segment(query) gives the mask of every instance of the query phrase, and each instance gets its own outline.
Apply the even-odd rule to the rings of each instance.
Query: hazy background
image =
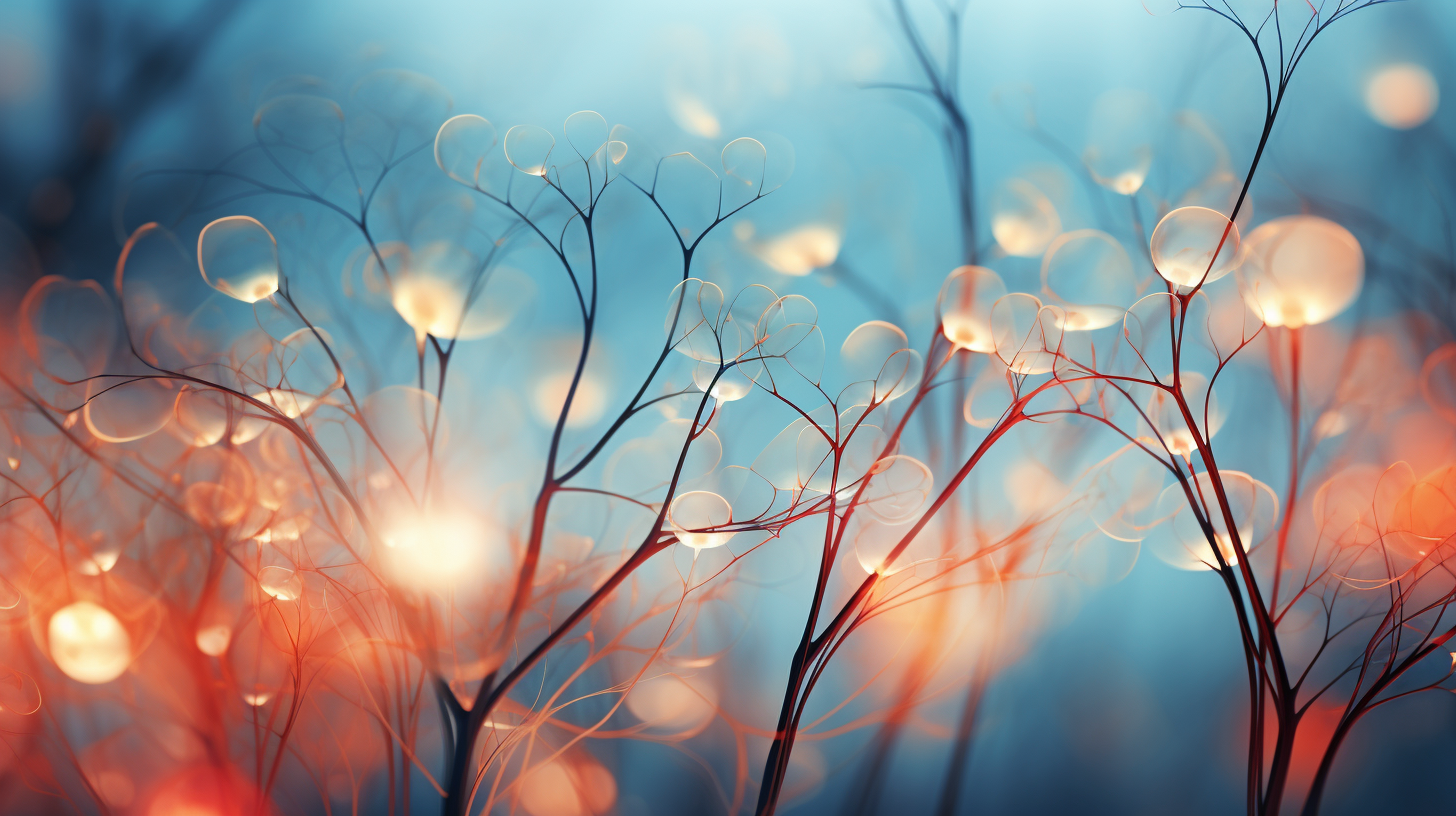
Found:
[[[797,169],[787,188],[748,217],[768,232],[819,219],[844,225],[843,261],[922,320],[958,250],[940,149],[922,106],[891,91],[862,89],[859,82],[915,80],[887,3],[880,0],[449,2],[226,2],[7,0],[0,13],[0,211],[32,240],[48,273],[107,277],[121,240],[114,206],[129,164],[166,155],[187,166],[205,163],[249,141],[251,111],[266,84],[293,73],[313,74],[342,89],[371,67],[405,68],[437,78],[453,95],[455,113],[481,113],[502,127],[529,122],[556,129],[567,114],[587,107],[650,136],[663,148],[715,152],[736,135],[771,130],[794,143]],[[1230,814],[1241,809],[1244,672],[1225,595],[1207,573],[1180,573],[1146,557],[1123,583],[1081,590],[1058,620],[991,689],[966,791],[980,813]],[[1149,14],[1137,0],[971,0],[964,29],[963,92],[973,119],[979,190],[1052,158],[991,101],[994,90],[1033,85],[1042,126],[1079,152],[1092,99],[1113,86],[1144,90],[1168,106],[1197,108],[1229,147],[1236,169],[1247,165],[1262,119],[1262,90],[1250,49],[1231,27],[1207,13]],[[1328,31],[1301,67],[1256,191],[1255,213],[1296,210],[1299,196],[1358,205],[1408,227],[1415,238],[1438,250],[1444,245],[1435,201],[1451,202],[1453,103],[1419,137],[1379,128],[1362,110],[1362,83],[1374,67],[1395,59],[1423,63],[1441,80],[1455,79],[1456,5],[1446,0],[1414,0],[1362,13]],[[1430,694],[1397,704],[1359,726],[1340,763],[1362,773],[1333,783],[1326,813],[1449,813],[1456,745],[1456,700]],[[680,813],[712,806],[701,775],[668,751],[635,745],[615,759],[624,813]],[[743,676],[743,693],[776,694],[800,624],[804,600],[791,583],[764,593],[755,651],[763,676]],[[921,813],[945,770],[945,742],[913,732],[897,755],[883,813]],[[814,298],[830,343],[876,313],[820,276],[792,278],[752,268],[724,273]],[[829,776],[819,793],[794,803],[793,813],[834,813],[844,807],[859,740],[826,748]],[[722,124],[717,139],[686,132],[672,115],[667,90],[676,81],[701,96]],[[958,713],[959,691],[929,716],[948,722]],[[1230,462],[1257,455],[1223,439]],[[1027,284],[1033,272],[1010,266],[1008,284]],[[1373,266],[1371,277],[1399,280],[1400,271]],[[627,322],[633,303],[623,301],[616,315]]]

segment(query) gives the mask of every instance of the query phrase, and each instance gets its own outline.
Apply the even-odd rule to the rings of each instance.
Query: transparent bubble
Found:
[[[689,152],[681,152],[666,156],[658,163],[653,193],[657,201],[683,241],[691,243],[701,237],[721,213],[722,185],[718,176],[708,165]]]
[[[1382,67],[1370,78],[1365,90],[1365,105],[1370,114],[1377,122],[1390,128],[1403,130],[1415,128],[1429,120],[1439,106],[1439,86],[1429,70],[1422,66],[1410,63],[1399,63]]]
[[[734,532],[717,529],[732,524],[732,509],[727,500],[715,493],[707,491],[691,491],[675,498],[668,513],[668,524],[681,543],[696,550],[722,546],[732,539]]]
[[[555,144],[554,138],[546,129],[532,125],[517,125],[507,131],[504,142],[504,152],[509,162],[520,171],[530,175],[545,176],[549,168],[549,159]]]
[[[53,614],[48,625],[48,641],[50,653],[58,668],[72,679],[89,684],[103,684],[114,680],[127,670],[132,658],[130,636],[115,615],[103,607],[88,601],[78,601],[60,609]]]
[[[199,236],[197,250],[200,270],[204,280],[216,290],[245,303],[254,303],[271,295],[278,290],[280,274],[277,245],[272,234],[257,220],[247,216],[230,216],[213,221],[204,228]]]
[[[1157,516],[1157,506],[1167,472],[1158,462],[1139,449],[1129,445],[1093,468],[1089,474],[1086,489],[1089,518],[1102,533],[1113,539],[1126,542],[1141,542],[1162,519]]]
[[[165,427],[172,418],[176,395],[174,384],[170,380],[148,379],[129,381],[121,377],[93,381],[90,386],[95,396],[88,400],[82,413],[88,430],[99,440],[111,443],[130,442],[150,436]]]
[[[434,153],[437,165],[453,180],[470,186],[481,187],[481,173],[489,156],[497,145],[497,132],[493,124],[483,117],[471,114],[463,114],[448,119],[440,128],[435,138]]]
[[[1039,188],[1027,181],[1019,178],[1009,180],[999,188],[993,197],[991,222],[992,232],[997,242],[1009,256],[1034,257],[1041,254],[1061,230],[1061,222],[1056,209],[1049,198]]]
[[[756,192],[763,184],[766,165],[766,151],[764,145],[752,138],[742,137],[734,140],[724,147],[721,157],[724,173],[727,178]]]
[[[1097,182],[1108,189],[1123,195],[1134,195],[1141,189],[1147,177],[1153,158],[1153,146],[1159,125],[1157,106],[1150,96],[1144,93],[1123,89],[1116,89],[1102,94],[1094,103],[1088,130],[1087,146],[1083,154],[1083,161]]]
[[[1238,264],[1240,239],[1238,230],[1222,213],[1203,207],[1183,207],[1169,212],[1155,228],[1150,244],[1153,263],[1160,276],[1174,285],[1187,288],[1212,282],[1228,274]]]
[[[1122,319],[1126,309],[1137,298],[1137,283],[1131,259],[1120,243],[1105,233],[1095,230],[1080,230],[1058,235],[1047,249],[1041,267],[1042,290],[1064,309],[1066,318],[1064,329],[1068,331],[1090,331],[1114,325]]]
[[[931,471],[920,461],[910,456],[896,455],[883,458],[875,462],[868,475],[870,482],[863,495],[863,501],[867,510],[882,522],[893,525],[905,523],[916,517],[930,495],[934,481]]]
[[[1359,295],[1364,279],[1364,256],[1358,240],[1345,228],[1329,220],[1310,215],[1295,215],[1269,221],[1252,231],[1244,243],[1243,261],[1238,277],[1245,301],[1253,312],[1268,325],[1295,328],[1325,322],[1349,307]]]
[[[980,353],[991,353],[995,347],[991,326],[991,314],[993,305],[1006,294],[1006,288],[999,275],[989,269],[978,266],[962,266],[952,271],[943,284],[938,297],[938,306],[943,334],[957,347]]]
[[[600,158],[599,154],[607,142],[607,120],[595,111],[578,111],[567,117],[561,129],[572,148],[582,159]]]
[[[841,347],[841,357],[849,382],[874,382],[873,398],[877,401],[895,398],[909,392],[918,384],[920,375],[919,354],[908,348],[908,338],[900,328],[884,321],[870,321],[857,327],[846,338]]]
[[[208,447],[222,440],[226,435],[231,413],[229,403],[230,398],[215,390],[185,386],[178,391],[174,405],[175,423],[171,426],[179,431],[180,439],[195,447]]]

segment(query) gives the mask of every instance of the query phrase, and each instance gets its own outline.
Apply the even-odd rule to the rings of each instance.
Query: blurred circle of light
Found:
[[[1431,73],[1424,67],[1410,63],[1400,63],[1385,66],[1377,71],[1366,86],[1365,100],[1367,109],[1373,118],[1381,124],[1394,129],[1407,130],[1425,123],[1435,112],[1439,103],[1439,87]]]
[[[127,669],[131,659],[131,645],[129,635],[116,617],[107,609],[88,601],[79,601],[57,610],[50,619],[48,627],[48,639],[52,658],[61,671],[73,679],[86,684],[104,684],[116,679]]]

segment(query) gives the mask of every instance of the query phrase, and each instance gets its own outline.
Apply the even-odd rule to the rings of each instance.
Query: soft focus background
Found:
[[[923,346],[937,288],[960,254],[942,151],[926,107],[902,94],[862,85],[917,79],[887,3],[880,0],[451,2],[8,0],[0,9],[0,212],[30,239],[46,272],[104,280],[145,202],[118,203],[133,165],[207,165],[251,139],[250,119],[262,88],[283,77],[308,73],[340,89],[373,68],[404,68],[432,76],[451,92],[455,113],[481,113],[502,126],[529,122],[554,129],[573,111],[590,108],[648,135],[662,147],[713,155],[734,136],[773,133],[793,143],[796,169],[788,185],[747,216],[764,235],[809,223],[832,223],[844,236],[839,260],[904,316],[913,346]],[[1126,579],[1104,586],[1058,583],[1056,609],[990,689],[965,788],[981,813],[1224,814],[1241,809],[1244,670],[1226,597],[1209,573],[1182,572],[1144,556]],[[1196,109],[1228,149],[1241,176],[1258,136],[1264,96],[1251,50],[1232,27],[1206,13],[1151,14],[1138,0],[971,0],[965,14],[961,82],[974,127],[977,185],[983,199],[1003,180],[1058,159],[1019,126],[1028,87],[1042,128],[1080,153],[1094,99],[1114,87],[1144,91],[1166,110]],[[1399,224],[1403,239],[1450,258],[1445,209],[1454,207],[1456,104],[1442,105],[1431,124],[1407,133],[1381,127],[1365,111],[1364,85],[1375,70],[1392,60],[1421,63],[1456,97],[1456,8],[1450,0],[1412,0],[1362,12],[1325,33],[1300,69],[1255,190],[1254,219],[1300,210],[1304,201],[1363,224]],[[1359,726],[1340,763],[1361,773],[1336,775],[1326,813],[1450,813],[1450,769],[1456,760],[1456,700],[1438,694],[1403,701]],[[728,695],[764,699],[762,726],[769,726],[802,618],[809,556],[765,548],[751,567],[761,581]],[[659,745],[625,744],[614,762],[623,814],[712,813],[717,796],[702,769]],[[962,693],[954,687],[922,710],[894,759],[882,813],[923,813],[945,770],[947,725],[958,716]],[[720,281],[758,282],[814,299],[830,346],[861,321],[885,316],[828,273],[791,278],[721,247],[706,261]],[[1444,286],[1377,258],[1372,254],[1365,308],[1379,318],[1416,299],[1442,324],[1453,325]],[[863,735],[817,745],[825,779],[785,809],[798,814],[847,812]],[[1240,391],[1231,412],[1244,434],[1219,437],[1226,467],[1257,469],[1269,437],[1259,432],[1267,398]],[[612,296],[608,286],[608,335],[623,346],[654,332],[665,289]],[[1096,213],[1073,187],[1063,225],[1091,224]],[[1033,286],[1036,264],[998,266],[1009,286]],[[1012,488],[983,480],[976,489],[989,507],[1007,502]],[[570,322],[547,295],[538,306],[537,325]],[[911,2],[940,49],[944,39],[929,4]],[[815,693],[829,703],[852,690],[830,682]],[[652,317],[643,328],[632,317],[644,302]]]

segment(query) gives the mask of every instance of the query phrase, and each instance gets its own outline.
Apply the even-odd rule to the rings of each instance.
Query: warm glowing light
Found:
[[[102,684],[112,681],[124,673],[131,661],[131,644],[129,635],[118,619],[107,609],[88,601],[78,601],[55,612],[49,621],[48,636],[51,657],[62,671],[74,680],[90,684]]]
[[[381,536],[386,547],[384,555],[390,574],[404,585],[422,591],[446,589],[477,576],[483,566],[492,561],[490,549],[501,547],[500,543],[492,540],[488,529],[477,519],[467,514],[449,510],[421,511],[410,510],[400,514],[389,523]]]
[[[597,816],[610,812],[616,800],[617,790],[615,780],[610,773],[594,762],[569,763],[565,758],[557,758],[541,764],[532,769],[521,779],[520,804],[530,816]]]
[[[1252,311],[1268,325],[1295,328],[1325,322],[1349,307],[1360,293],[1364,277],[1364,256],[1358,240],[1342,226],[1326,219],[1309,215],[1297,215],[1271,220],[1252,231],[1245,242],[1245,257],[1239,273],[1242,295]]]
[[[717,138],[721,133],[722,128],[718,118],[701,99],[694,95],[680,90],[670,90],[667,95],[669,112],[675,123],[684,130],[692,134],[709,139]]]
[[[717,713],[716,700],[709,689],[690,684],[685,680],[674,675],[664,675],[638,681],[627,695],[626,704],[633,715],[654,728],[678,734],[691,734],[699,732],[709,724]]]
[[[231,628],[223,624],[201,627],[197,632],[195,639],[199,650],[209,656],[218,657],[225,654],[231,642]]]
[[[1439,86],[1429,70],[1419,65],[1407,63],[1384,66],[1372,76],[1366,87],[1365,102],[1370,115],[1381,124],[1394,129],[1412,129],[1431,119],[1439,104]]]
[[[606,409],[606,390],[596,378],[589,373],[584,373],[577,387],[567,419],[567,427],[588,427],[600,420]],[[547,424],[554,425],[569,392],[573,375],[571,370],[549,373],[539,381],[533,391],[533,401],[539,417]]]
[[[781,273],[796,276],[804,276],[817,269],[831,266],[837,259],[843,238],[836,228],[822,224],[809,224],[769,239],[748,242],[750,251],[769,267]]]
[[[993,200],[991,230],[997,242],[1010,256],[1033,257],[1041,254],[1061,230],[1061,221],[1053,204],[1037,187],[1022,179],[1011,179]]]

